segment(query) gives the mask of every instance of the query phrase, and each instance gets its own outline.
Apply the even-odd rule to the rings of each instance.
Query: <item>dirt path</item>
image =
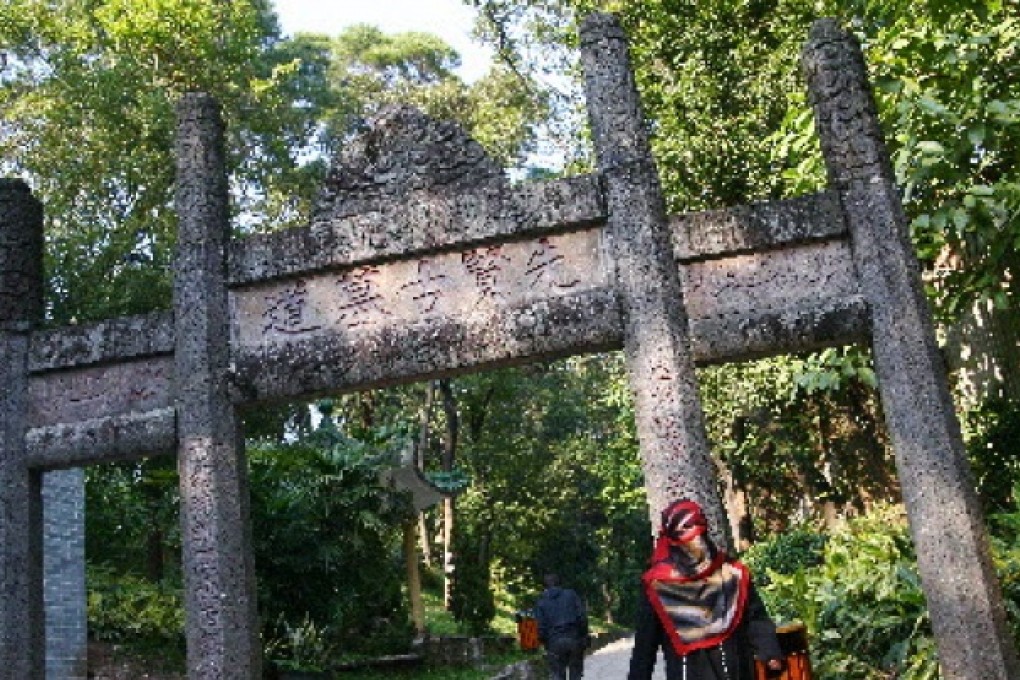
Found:
[[[627,675],[633,642],[633,638],[625,638],[607,645],[586,658],[584,680],[623,680]],[[660,654],[652,680],[665,680],[664,663]]]

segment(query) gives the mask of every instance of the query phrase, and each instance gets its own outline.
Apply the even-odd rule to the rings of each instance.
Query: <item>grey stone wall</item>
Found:
[[[46,654],[46,680],[84,680],[87,676],[87,621],[85,559],[85,520],[84,471],[80,468],[43,474],[42,488],[44,515],[44,535],[43,539]]]

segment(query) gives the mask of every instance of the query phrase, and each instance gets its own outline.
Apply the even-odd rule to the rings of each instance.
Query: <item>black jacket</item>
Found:
[[[584,604],[575,591],[558,587],[551,587],[543,592],[535,608],[536,617],[538,624],[539,641],[546,645],[550,640],[562,637],[583,640],[588,636],[588,625]]]
[[[650,680],[656,661],[658,649],[663,648],[667,680],[737,680],[754,680],[753,658],[769,659],[782,657],[774,625],[752,583],[741,623],[731,636],[718,646],[693,652],[684,659],[676,653],[662,625],[646,595],[641,593],[636,620],[635,643],[627,680]],[[686,677],[682,672],[685,660],[687,665]]]

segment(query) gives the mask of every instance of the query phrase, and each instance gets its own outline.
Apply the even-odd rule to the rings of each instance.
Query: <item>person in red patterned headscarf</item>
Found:
[[[708,522],[700,506],[692,500],[678,500],[662,511],[660,530],[651,559],[651,566],[642,576],[643,591],[637,614],[635,642],[627,680],[651,680],[659,648],[663,648],[667,680],[754,680],[753,658],[764,660],[769,671],[780,672],[784,663],[774,625],[752,584],[750,574],[744,565],[717,548],[708,534]]]

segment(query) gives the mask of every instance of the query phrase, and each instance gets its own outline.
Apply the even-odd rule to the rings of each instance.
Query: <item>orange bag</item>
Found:
[[[808,647],[808,641],[806,629],[802,622],[778,627],[776,632],[780,642],[780,646],[785,656],[786,667],[782,673],[770,675],[764,663],[759,660],[755,659],[755,680],[813,680]]]
[[[528,616],[524,616],[518,619],[517,626],[521,650],[530,651],[538,649],[540,645],[538,637],[538,624],[537,619]]]

